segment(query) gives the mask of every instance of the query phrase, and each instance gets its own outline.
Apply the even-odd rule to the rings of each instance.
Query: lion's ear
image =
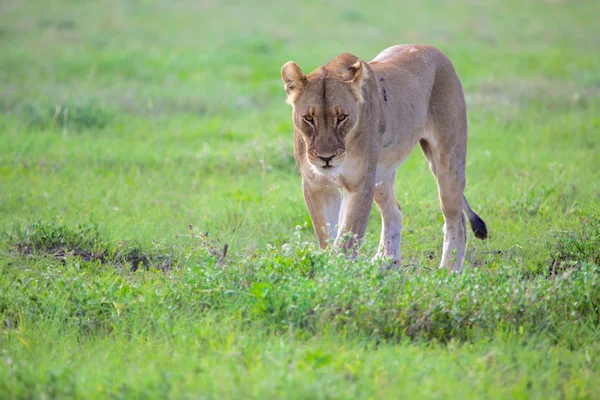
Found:
[[[362,86],[366,83],[366,79],[368,76],[368,72],[362,61],[359,59],[353,64],[349,66],[347,70],[343,75],[345,81],[350,84],[351,89],[353,94],[357,101],[362,103],[364,101],[362,93]]]
[[[286,102],[289,104],[293,104],[301,92],[303,87],[306,82],[306,77],[303,73],[298,65],[294,61],[290,61],[283,65],[281,72],[281,76],[284,83],[286,92],[288,95]]]

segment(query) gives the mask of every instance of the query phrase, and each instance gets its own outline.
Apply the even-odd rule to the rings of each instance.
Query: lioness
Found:
[[[470,207],[464,195],[467,140],[466,108],[462,88],[451,61],[438,49],[427,45],[401,45],[387,48],[368,64],[351,54],[342,54],[306,76],[295,62],[291,61],[282,66],[281,74],[287,94],[287,103],[293,106],[294,140],[294,157],[301,173],[304,198],[321,248],[326,248],[330,239],[336,238],[334,244],[355,255],[366,228],[373,199],[382,214],[382,229],[378,254],[390,259],[395,266],[399,263],[402,228],[402,213],[394,193],[395,170],[419,143],[437,183],[444,220],[444,242],[440,266],[461,271],[465,253],[466,232],[463,211],[467,214],[476,238],[484,239],[488,236],[485,223]]]

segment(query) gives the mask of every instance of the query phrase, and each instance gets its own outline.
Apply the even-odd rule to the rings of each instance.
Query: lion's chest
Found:
[[[311,166],[313,173],[313,180],[316,182],[326,186],[331,186],[351,191],[363,185],[368,174],[363,165],[356,165],[347,159],[345,162],[334,168],[326,170]]]

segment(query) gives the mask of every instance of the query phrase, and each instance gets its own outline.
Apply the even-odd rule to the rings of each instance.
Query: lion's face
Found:
[[[307,146],[307,159],[314,166],[322,170],[334,169],[342,163],[345,155],[345,143],[347,135],[356,125],[358,118],[358,103],[345,82],[335,78],[328,78],[316,77],[308,81],[303,90],[294,103],[293,120],[296,127],[302,135]]]
[[[308,76],[304,75],[296,64],[292,62],[285,64],[282,70],[282,77],[285,83],[288,94],[288,101],[293,107],[293,122],[306,144],[306,154],[307,160],[313,167],[317,171],[325,174],[334,173],[344,160],[346,149],[346,138],[357,126],[359,118],[359,105],[362,100],[360,89],[360,82],[356,82],[357,70],[361,70],[362,65],[359,59],[357,61],[339,71],[333,71],[325,67],[320,68]]]

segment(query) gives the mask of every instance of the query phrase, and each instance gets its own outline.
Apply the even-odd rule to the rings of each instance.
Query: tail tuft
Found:
[[[463,210],[467,215],[472,229],[476,238],[483,240],[487,238],[488,234],[486,225],[484,221],[471,209],[465,196],[463,196]]]
[[[472,214],[468,215],[470,225],[476,238],[483,240],[487,238],[488,234],[486,224],[477,214],[473,212]]]

